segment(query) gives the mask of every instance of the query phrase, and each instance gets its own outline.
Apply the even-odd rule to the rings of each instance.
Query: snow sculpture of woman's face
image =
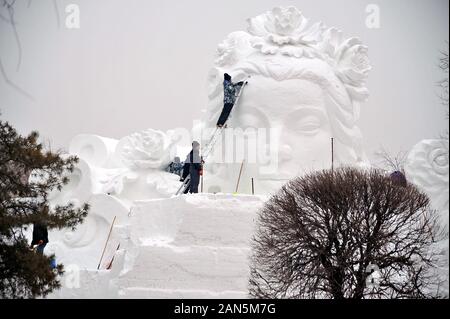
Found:
[[[330,152],[330,139],[332,135],[331,128],[324,97],[323,90],[320,86],[310,81],[301,79],[292,79],[281,81],[259,75],[251,77],[251,82],[245,89],[245,96],[235,108],[231,123],[233,127],[246,129],[263,129],[267,132],[274,129],[280,133],[274,144],[268,147],[277,147],[277,170],[270,175],[259,174],[260,178],[283,179],[288,179],[301,172],[313,169],[329,167],[331,159]]]
[[[268,166],[265,162],[259,160],[254,165],[247,160],[242,179],[255,178],[264,192],[277,189],[285,181],[305,172],[331,167],[331,137],[334,142],[334,154],[335,165],[353,165],[366,164],[366,158],[361,146],[361,134],[356,124],[359,114],[359,104],[367,98],[368,92],[365,83],[370,67],[367,54],[367,48],[356,38],[344,38],[342,32],[334,28],[327,28],[321,23],[310,25],[307,19],[294,7],[274,9],[249,20],[248,32],[233,32],[218,46],[218,55],[210,74],[209,83],[209,107],[205,123],[207,127],[214,127],[223,105],[221,81],[225,72],[231,74],[234,82],[245,79],[245,75],[251,76],[239,102],[235,106],[228,124],[230,129],[265,129],[268,135],[277,135],[275,139],[269,139],[267,151],[275,154],[275,169],[261,171],[260,166]],[[242,160],[235,160],[234,165],[226,162],[210,169],[210,181],[217,177],[216,186],[226,184],[230,176],[236,175]],[[265,187],[261,181],[273,182],[273,186]]]

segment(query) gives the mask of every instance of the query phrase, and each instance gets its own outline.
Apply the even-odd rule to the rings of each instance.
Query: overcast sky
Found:
[[[369,101],[362,105],[359,125],[362,131],[367,152],[370,157],[381,145],[392,153],[408,150],[421,139],[437,137],[447,126],[444,107],[440,103],[436,83],[444,76],[437,67],[440,50],[445,49],[448,40],[449,0],[312,0],[294,1],[254,0],[248,1],[176,0],[153,1],[143,0],[16,0],[15,15],[22,53],[19,66],[19,52],[12,27],[7,23],[8,13],[5,7],[0,6],[0,59],[5,75],[26,93],[20,93],[0,75],[0,110],[2,119],[10,121],[22,134],[37,130],[56,147],[67,148],[71,138],[78,133],[93,133],[109,137],[118,138],[146,128],[165,129],[180,127],[192,128],[192,121],[201,117],[201,111],[206,105],[206,80],[217,44],[231,31],[246,30],[246,19],[260,14],[279,5],[295,5],[312,21],[323,21],[326,25],[339,27],[347,36],[359,36],[368,47],[372,67],[368,84],[371,94]],[[66,29],[66,7],[70,4],[78,4],[80,9],[80,29]],[[366,6],[372,3],[380,7],[380,29],[366,28]]]

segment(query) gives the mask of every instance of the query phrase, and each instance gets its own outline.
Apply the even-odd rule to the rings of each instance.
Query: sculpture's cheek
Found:
[[[294,135],[282,135],[278,153],[279,155],[279,168],[280,174],[291,174],[296,174],[313,169],[320,169],[328,167],[331,159],[330,150],[330,133],[323,128],[314,128],[314,134]]]
[[[286,173],[297,174],[305,170],[320,169],[328,166],[330,154],[330,138],[332,135],[328,118],[324,110],[319,107],[312,108],[308,107],[302,107],[288,114],[282,124],[282,132],[280,137],[279,154],[279,170],[282,174]]]

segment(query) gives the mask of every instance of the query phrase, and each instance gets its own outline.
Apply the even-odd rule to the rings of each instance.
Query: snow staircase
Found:
[[[248,289],[250,241],[253,234],[256,216],[263,203],[263,197],[244,195],[229,195],[197,194],[195,195],[184,195],[167,199],[148,200],[135,202],[130,218],[130,240],[134,249],[127,251],[128,258],[134,259],[118,278],[119,298],[246,298]]]

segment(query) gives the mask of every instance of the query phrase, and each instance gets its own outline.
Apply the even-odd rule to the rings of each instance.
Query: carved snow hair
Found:
[[[214,65],[209,74],[208,85],[209,106],[206,121],[207,125],[213,125],[222,107],[222,85],[223,73],[227,72],[233,76],[233,81],[244,80],[247,75],[259,75],[279,81],[295,79],[309,80],[322,88],[327,99],[327,110],[333,132],[342,149],[342,162],[366,162],[367,158],[363,150],[361,133],[355,122],[359,119],[360,103],[368,98],[369,93],[365,83],[371,68],[368,56],[368,48],[356,37],[345,38],[342,32],[335,27],[328,28],[321,22],[311,24],[296,7],[289,7],[278,7],[248,20],[247,32],[242,31],[230,33],[218,47]]]
[[[365,83],[371,68],[368,56],[368,48],[356,37],[344,38],[342,31],[334,27],[328,28],[321,22],[311,24],[296,7],[277,7],[261,15],[248,19],[248,32],[233,32],[218,46],[215,67],[226,69],[232,68],[238,64],[245,62],[250,55],[259,54],[267,56],[283,56],[287,58],[304,59],[319,59],[325,61],[341,81],[352,99],[357,102],[366,100],[369,94]]]
[[[271,56],[252,55],[250,59],[246,59],[244,62],[236,64],[232,69],[233,78],[237,81],[246,77],[246,75],[261,76],[279,81],[283,81],[295,79],[300,79],[309,81],[321,87],[326,101],[326,109],[330,122],[331,128],[336,138],[336,142],[341,151],[337,156],[337,160],[344,163],[357,162],[367,162],[368,160],[362,145],[362,135],[356,123],[359,117],[359,104],[354,101],[347,93],[346,87],[342,83],[338,75],[333,72],[325,61],[317,59],[311,60],[305,60],[292,58],[287,62],[285,57],[276,56],[270,57]],[[210,127],[218,117],[222,108],[222,92],[220,82],[223,76],[223,70],[216,68],[210,72],[210,83],[216,83],[210,91],[209,99],[210,99],[207,123]]]

